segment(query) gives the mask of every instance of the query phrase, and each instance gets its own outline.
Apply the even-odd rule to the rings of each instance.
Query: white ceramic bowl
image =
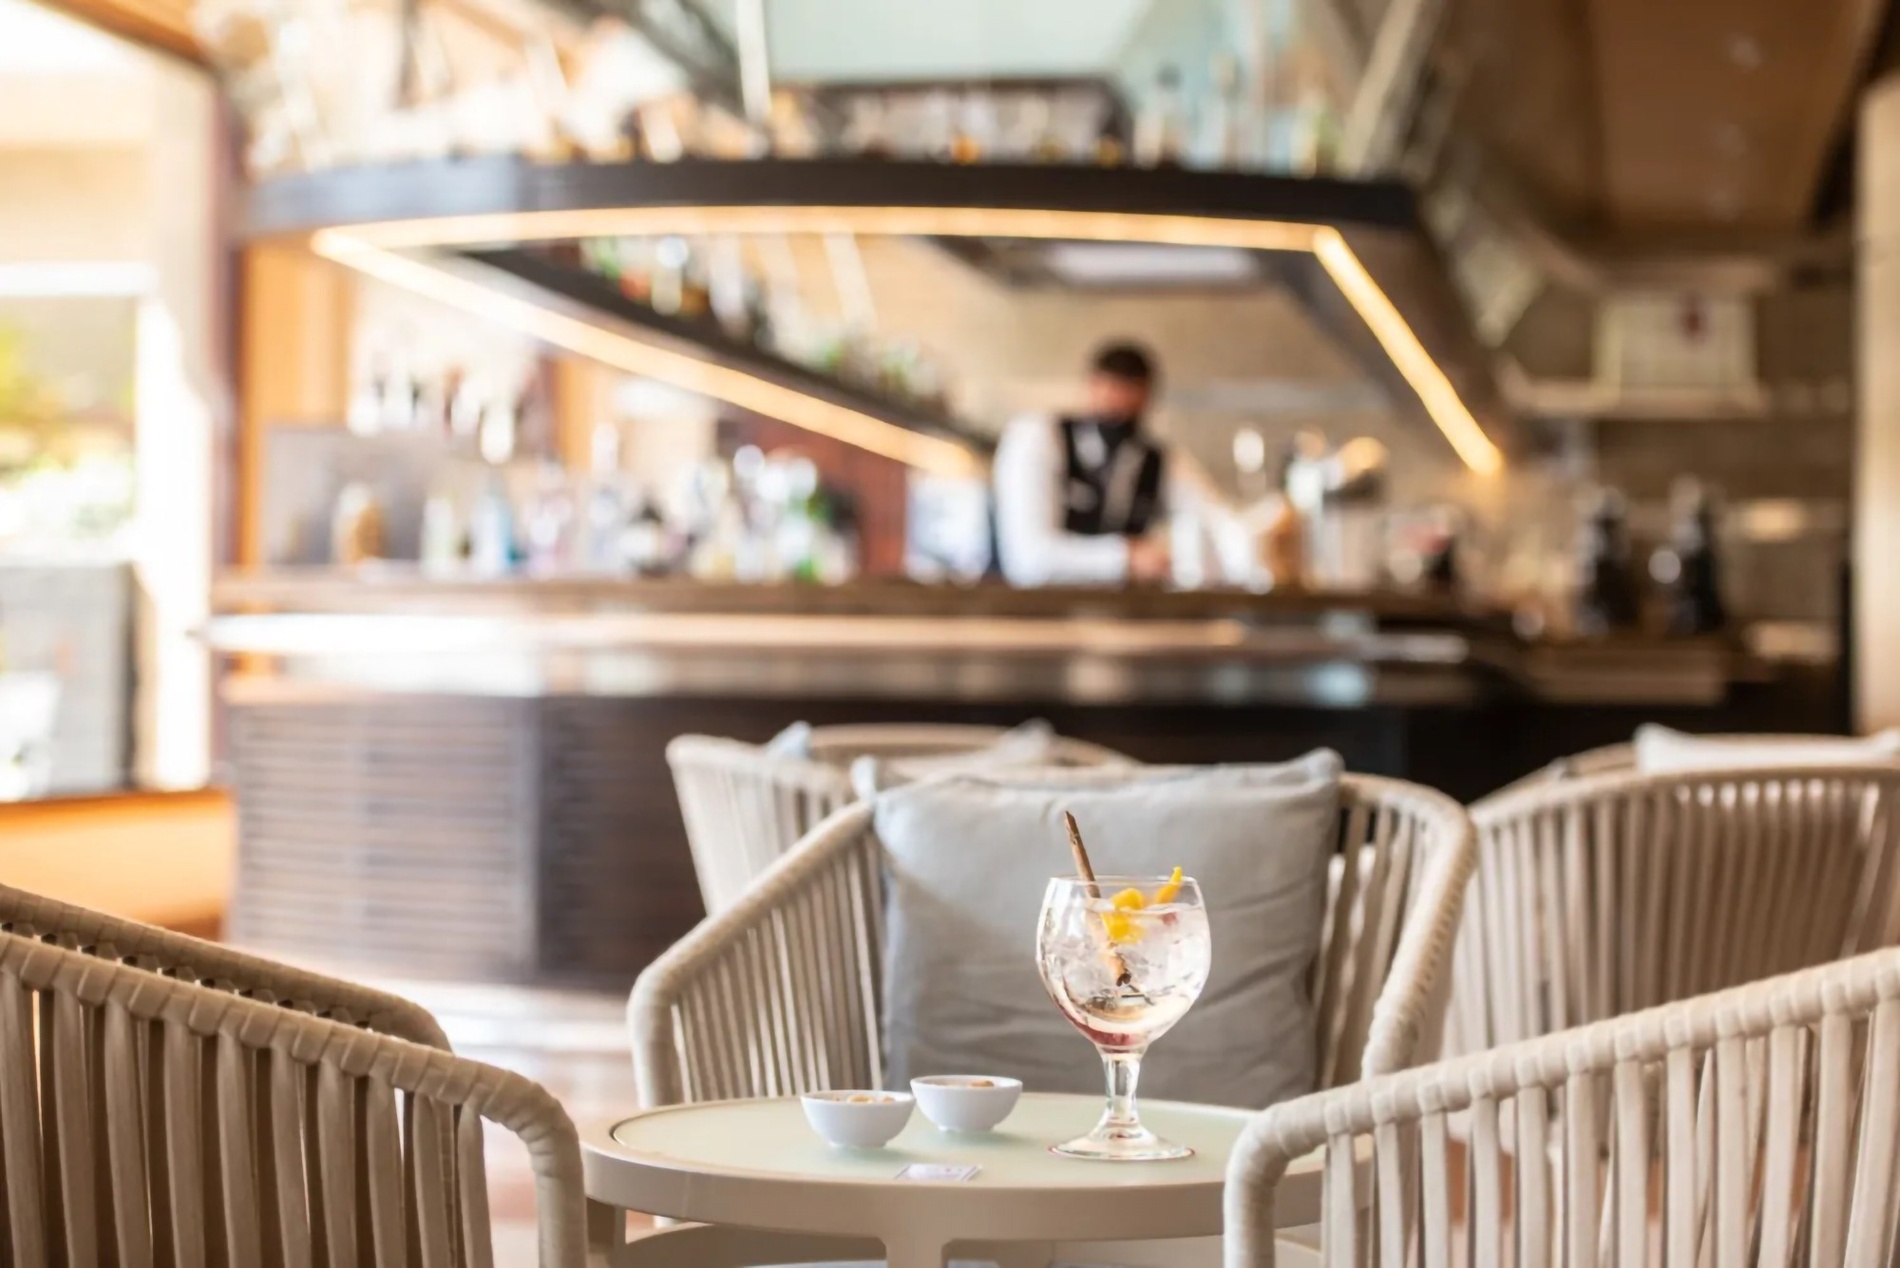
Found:
[[[915,1078],[911,1082],[912,1093],[925,1115],[942,1130],[953,1132],[986,1132],[996,1128],[1013,1110],[1023,1089],[1020,1080],[997,1076],[957,1075]]]
[[[817,1134],[834,1146],[873,1148],[883,1146],[903,1129],[912,1114],[914,1103],[912,1095],[903,1093],[847,1090],[805,1094],[801,1099],[807,1121]]]

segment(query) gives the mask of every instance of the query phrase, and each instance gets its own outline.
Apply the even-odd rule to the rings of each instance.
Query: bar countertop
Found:
[[[1513,635],[1505,617],[1431,595],[1398,592],[1190,591],[936,586],[894,581],[837,586],[720,584],[668,579],[428,577],[398,564],[353,571],[284,569],[226,574],[217,581],[205,642],[219,653],[276,659],[279,675],[374,690],[427,690],[499,695],[745,693],[1110,701],[1301,702],[1335,708],[1380,703],[1468,703],[1503,692],[1552,701],[1693,705],[1718,702],[1732,683],[1761,673],[1724,640],[1624,638],[1581,644],[1527,643]]]

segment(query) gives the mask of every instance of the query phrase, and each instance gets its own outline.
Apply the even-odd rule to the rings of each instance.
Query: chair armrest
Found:
[[[294,967],[217,944],[0,885],[0,930],[123,962],[153,973],[265,1001],[446,1051],[450,1046],[436,1019],[415,1002],[357,984]]]
[[[858,802],[826,818],[730,907],[708,918],[640,974],[629,1000],[628,1018],[641,1103],[648,1107],[688,1101],[791,1094],[816,1088],[876,1086],[882,1077],[878,1038],[882,908],[879,858],[870,805]]]
[[[581,1268],[587,1261],[584,1184],[578,1133],[549,1091],[517,1074],[409,1041],[157,974],[106,955],[0,932],[0,999],[16,1018],[38,1001],[39,1030],[0,1025],[0,1081],[11,1113],[36,1107],[48,1150],[16,1151],[19,1122],[8,1123],[8,1181],[49,1193],[48,1214],[68,1228],[114,1227],[151,1262],[154,1234],[169,1227],[179,1261],[202,1262],[206,1244],[228,1237],[233,1262],[262,1262],[261,1224],[275,1216],[281,1251],[294,1262],[321,1256],[324,1236],[374,1241],[377,1262],[401,1255],[407,1230],[425,1262],[456,1262],[487,1263],[474,1244],[490,1236],[482,1127],[493,1122],[521,1139],[534,1172],[541,1268]],[[65,1080],[82,1073],[88,1095],[75,1098]],[[221,1229],[212,1213],[230,1215]]]

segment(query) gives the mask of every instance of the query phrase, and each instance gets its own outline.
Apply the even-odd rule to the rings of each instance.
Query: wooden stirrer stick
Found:
[[[1090,897],[1099,898],[1100,893],[1077,820],[1071,812],[1064,811],[1063,816],[1078,876],[1085,882]],[[1108,941],[1108,951],[1111,966],[1116,975],[1115,979],[1117,987],[1126,988],[1131,987],[1132,975],[1111,937]]]
[[[1099,897],[1099,891],[1095,883],[1096,879],[1086,849],[1077,820],[1071,812],[1064,811],[1063,816],[1078,876],[1089,885],[1091,896]]]

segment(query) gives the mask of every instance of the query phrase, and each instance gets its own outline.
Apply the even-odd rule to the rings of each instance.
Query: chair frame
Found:
[[[329,1248],[339,1262],[443,1268],[493,1268],[481,1128],[486,1119],[523,1140],[535,1170],[541,1268],[581,1268],[590,1255],[580,1150],[574,1125],[548,1091],[519,1075],[362,1027],[167,976],[119,960],[102,946],[86,952],[13,933],[0,933],[0,1244],[6,1263],[36,1268],[55,1262],[203,1263],[219,1251],[228,1263],[311,1263]]]
[[[881,855],[869,802],[834,812],[730,907],[710,917],[641,974],[629,999],[628,1016],[641,1103],[647,1108],[680,1102],[881,1085],[880,1023],[883,925]],[[1464,890],[1476,857],[1474,831],[1462,806],[1434,790],[1396,780],[1350,774],[1341,780],[1340,851],[1312,983],[1319,1023],[1319,1080],[1322,1087],[1406,1066],[1436,1050],[1449,988],[1449,960]]]
[[[710,913],[729,908],[756,878],[819,823],[858,799],[848,767],[859,756],[895,759],[974,752],[993,744],[1009,732],[1002,727],[924,724],[862,724],[812,728],[809,756],[779,756],[758,745],[717,737],[685,734],[669,743],[667,751],[704,905]],[[1053,736],[1048,760],[1055,765],[1087,766],[1133,764],[1127,757],[1086,741]]]
[[[1325,1147],[1320,1256],[1326,1265],[1462,1263],[1451,1242],[1469,1239],[1474,1264],[1510,1263],[1508,1233],[1538,1262],[1651,1264],[1650,1196],[1662,1176],[1661,1262],[1673,1268],[1745,1263],[1782,1264],[1803,1240],[1815,1265],[1888,1263],[1900,1130],[1900,951],[1889,950],[1285,1102],[1255,1117],[1231,1155],[1225,1196],[1227,1268],[1272,1268],[1276,1256],[1275,1190],[1290,1161]],[[1450,1202],[1457,1185],[1446,1143],[1454,1117],[1468,1126],[1469,1212],[1461,1225]]]
[[[1900,765],[1801,766],[1645,775],[1628,769],[1517,784],[1472,806],[1480,859],[1458,939],[1449,1034],[1455,1052],[1473,1052],[1890,945],[1900,933]]]

